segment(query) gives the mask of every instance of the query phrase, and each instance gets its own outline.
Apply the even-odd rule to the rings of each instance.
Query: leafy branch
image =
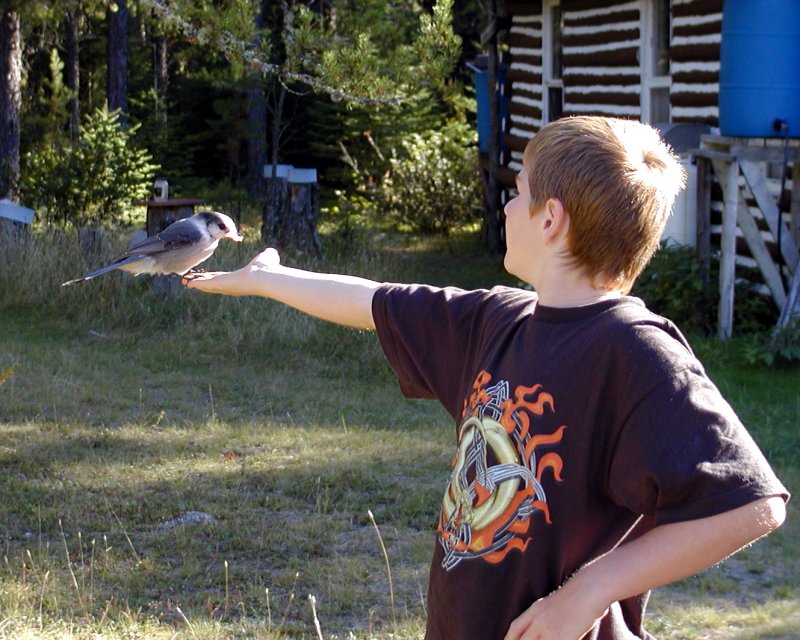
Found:
[[[339,7],[327,13],[316,13],[304,5],[282,2],[284,18],[280,34],[271,34],[264,28],[259,35],[251,18],[255,11],[247,0],[229,0],[224,9],[206,7],[204,3],[188,3],[182,0],[140,0],[165,24],[175,29],[191,42],[216,48],[229,60],[239,62],[265,76],[274,76],[284,83],[301,83],[338,101],[354,105],[401,104],[429,85],[441,85],[454,66],[462,44],[452,28],[453,0],[438,0],[431,14],[421,14],[418,31],[410,43],[393,43],[389,49],[382,45],[383,36],[391,27],[391,12],[375,11],[384,22],[353,32],[347,6]]]

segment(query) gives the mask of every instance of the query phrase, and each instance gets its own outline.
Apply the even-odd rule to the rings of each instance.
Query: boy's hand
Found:
[[[249,266],[252,266],[270,269],[280,265],[280,257],[278,253],[275,249],[270,247],[265,249],[250,261]]]
[[[197,289],[209,293],[233,296],[253,295],[253,283],[250,277],[254,271],[263,270],[273,270],[280,265],[280,256],[274,248],[267,248],[257,255],[244,268],[231,272],[212,272],[190,273],[183,276],[182,281],[187,288]]]
[[[576,593],[571,593],[569,581],[564,587],[537,601],[512,623],[504,640],[579,640],[597,624],[608,610],[593,610],[588,598]]]

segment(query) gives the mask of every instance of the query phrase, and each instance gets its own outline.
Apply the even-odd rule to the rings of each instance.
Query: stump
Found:
[[[102,228],[94,226],[78,227],[78,243],[82,256],[87,264],[94,264],[101,260],[105,257],[106,251],[105,235]]]
[[[262,215],[262,240],[267,244],[276,244],[281,251],[289,251],[321,257],[321,243],[317,229],[319,215],[316,169],[298,169],[281,165],[273,172],[269,164],[265,168],[266,197]]]
[[[0,243],[9,246],[26,244],[30,237],[30,231],[34,216],[33,210],[14,203],[7,199],[2,199],[0,202]]]
[[[147,218],[146,229],[148,237],[154,235],[162,231],[171,224],[181,219],[191,217],[195,211],[195,206],[203,203],[203,199],[183,198],[181,199],[174,199],[154,200],[138,203],[147,207]]]

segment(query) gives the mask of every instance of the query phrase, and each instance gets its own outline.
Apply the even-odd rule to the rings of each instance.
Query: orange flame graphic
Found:
[[[532,523],[531,509],[541,512],[547,525],[552,523],[549,506],[544,498],[537,494],[532,482],[519,482],[519,487],[503,511],[481,529],[471,529],[469,542],[460,539],[456,532],[465,521],[465,516],[460,505],[450,514],[441,513],[438,532],[448,548],[465,557],[478,556],[491,563],[499,563],[513,550],[525,551],[532,539],[528,534]],[[520,464],[530,469],[539,484],[548,469],[556,482],[562,482],[563,460],[557,452],[549,451],[537,458],[534,454],[537,448],[555,445],[561,441],[568,426],[562,425],[552,433],[536,434],[531,433],[532,420],[544,417],[547,411],[555,414],[555,402],[552,395],[542,390],[541,384],[530,386],[517,386],[512,397],[502,400],[499,405],[501,413],[498,421],[514,443],[518,451]],[[473,391],[464,402],[464,418],[475,416],[495,399],[487,388],[493,377],[488,372],[480,371],[472,387]],[[476,509],[486,504],[495,497],[496,488],[492,490],[474,479],[471,484],[473,495],[471,509]],[[451,499],[456,500],[452,484],[448,489]],[[523,512],[523,503],[528,505]]]

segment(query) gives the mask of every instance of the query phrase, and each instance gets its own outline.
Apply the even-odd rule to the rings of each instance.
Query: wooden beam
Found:
[[[800,269],[797,269],[790,285],[787,299],[783,307],[777,326],[784,327],[788,325],[791,319],[795,316],[800,316]]]
[[[790,209],[790,226],[791,234],[796,244],[800,247],[800,160],[792,166],[792,191]]]
[[[730,152],[742,160],[759,161],[768,162],[774,164],[783,164],[787,157],[789,162],[800,162],[800,147],[796,146],[789,146],[786,153],[782,147],[774,146],[755,146],[743,144],[741,145],[730,145]]]
[[[800,260],[797,245],[791,235],[790,230],[786,228],[779,212],[777,204],[768,189],[764,174],[759,165],[747,160],[741,160],[739,164],[746,181],[776,242],[780,236],[780,245],[779,249],[785,263],[788,267],[791,274],[797,269],[797,265]],[[779,233],[779,226],[783,227]]]
[[[514,136],[509,134],[505,134],[503,138],[504,143],[507,148],[513,151],[525,152],[524,151],[528,143],[531,138],[524,138],[520,136]]]
[[[751,254],[755,260],[778,308],[782,308],[786,301],[786,294],[778,266],[776,265],[746,202],[741,189],[738,189],[737,224],[743,235]]]
[[[525,1],[507,2],[505,6],[508,14],[513,16],[516,15],[526,16],[533,15],[541,15],[542,7],[541,0],[535,2]]]
[[[732,333],[732,319],[735,281],[736,225],[740,229],[751,253],[756,262],[778,308],[782,308],[786,303],[786,294],[779,270],[770,253],[738,185],[738,176],[730,175],[737,163],[733,161],[729,164],[720,160],[714,160],[713,167],[718,176],[725,177],[720,181],[723,192],[723,200],[724,204],[722,232],[722,263],[720,269],[720,313],[719,336],[725,338],[732,334],[727,333],[728,322]],[[735,222],[732,231],[729,227],[734,205],[735,207]],[[735,265],[730,265],[726,258],[730,253]]]
[[[778,308],[782,308],[786,300],[786,294],[780,272],[771,255],[743,198],[740,193],[740,200],[737,212],[737,223],[743,234],[752,255],[758,265],[762,275]]]
[[[501,167],[503,166],[497,168],[497,185],[507,189],[515,188],[517,172],[507,167]]]

